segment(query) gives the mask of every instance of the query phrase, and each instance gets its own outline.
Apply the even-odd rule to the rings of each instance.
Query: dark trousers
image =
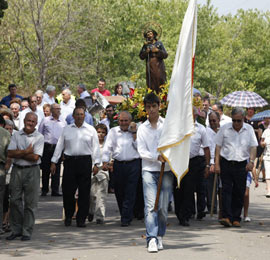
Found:
[[[244,201],[244,196],[246,188],[246,184],[247,174],[246,167],[247,161],[239,162],[232,161],[228,161],[222,157],[221,159],[220,165],[221,169],[222,193],[222,214],[223,218],[229,218],[231,222],[236,221],[241,221],[241,213]]]
[[[41,159],[42,163],[41,162],[42,176],[42,192],[48,193],[49,191],[50,168],[51,163],[51,159],[53,155],[56,145],[52,145],[45,142],[44,147],[43,155]],[[51,175],[51,192],[53,193],[57,193],[59,192],[60,178],[60,173],[61,161],[60,159],[56,165],[56,171],[54,175]]]
[[[140,172],[137,186],[136,197],[134,208],[134,217],[139,218],[137,219],[142,219],[144,216],[144,200],[143,191],[142,174],[140,169]]]
[[[92,162],[90,154],[89,156],[65,156],[64,163],[64,169],[62,186],[63,194],[63,201],[65,213],[66,218],[72,218],[75,210],[75,193],[78,188],[78,211],[76,217],[76,221],[80,223],[84,222],[89,212],[89,203],[91,183]]]
[[[193,213],[194,209],[194,193],[196,189],[197,184],[199,181],[201,177],[202,172],[202,168],[205,167],[205,162],[204,157],[200,156],[198,156],[191,159],[190,158],[189,165],[189,172],[185,175],[181,181],[180,185],[180,189],[176,188],[175,188],[174,192],[175,212],[176,216],[180,220],[178,221],[187,220],[187,222]],[[199,209],[202,210],[203,206],[202,204]]]
[[[121,216],[121,223],[128,223],[132,221],[133,215],[133,210],[135,202],[136,197],[136,193],[139,176],[141,172],[141,166],[140,159],[137,159],[130,162],[125,163],[115,160],[114,161],[114,167],[113,165],[115,179],[114,180],[115,195],[117,200],[118,205]]]

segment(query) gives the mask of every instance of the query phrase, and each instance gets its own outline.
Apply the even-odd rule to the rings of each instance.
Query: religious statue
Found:
[[[141,50],[139,55],[142,60],[146,59],[146,82],[149,89],[155,90],[158,94],[160,91],[160,86],[166,83],[166,76],[165,65],[163,59],[167,59],[168,55],[162,43],[156,39],[158,35],[156,31],[152,29],[148,30],[144,32],[144,37],[146,40]]]

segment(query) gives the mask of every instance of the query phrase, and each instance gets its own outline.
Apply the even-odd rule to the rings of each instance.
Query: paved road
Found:
[[[49,196],[40,198],[39,207],[37,214],[37,219],[33,236],[31,241],[23,242],[17,240],[9,242],[5,240],[3,235],[0,240],[0,259],[3,260],[16,258],[22,260],[26,259],[51,260],[64,260],[95,259],[99,260],[116,259],[124,260],[149,259],[183,259],[187,260],[191,259],[210,260],[208,259],[221,260],[239,260],[270,259],[270,199],[265,198],[265,184],[261,182],[259,188],[255,190],[253,186],[251,188],[251,195],[250,216],[252,219],[252,223],[244,223],[240,229],[232,228],[225,228],[219,225],[216,218],[212,218],[208,216],[202,221],[193,220],[190,227],[185,227],[179,226],[174,214],[169,214],[167,234],[164,240],[164,244],[165,250],[152,254],[147,253],[144,236],[145,230],[143,221],[134,220],[130,227],[123,228],[119,226],[120,220],[114,195],[110,194],[108,197],[108,206],[106,223],[100,226],[94,223],[88,223],[86,228],[77,228],[74,222],[72,227],[64,227],[62,219],[62,198],[51,197]]]

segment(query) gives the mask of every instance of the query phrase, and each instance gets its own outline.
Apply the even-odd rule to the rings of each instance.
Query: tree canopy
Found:
[[[38,88],[44,88],[48,83],[59,87],[64,83],[68,83],[73,86],[78,83],[85,83],[90,90],[95,87],[99,77],[105,77],[108,86],[112,88],[117,82],[136,78],[137,86],[146,86],[145,79],[145,63],[139,59],[138,55],[144,41],[142,31],[145,25],[151,21],[163,27],[161,39],[169,55],[165,61],[168,79],[170,78],[180,31],[188,1],[182,0],[84,0],[9,0],[9,6],[1,23],[0,38],[0,96],[5,93],[8,84],[14,82],[18,84],[21,93],[29,93]],[[270,101],[270,55],[269,48],[270,30],[269,25],[270,13],[256,10],[239,10],[236,15],[219,16],[209,0],[206,5],[198,7],[198,30],[194,79],[195,87],[210,93],[218,98],[236,90],[253,90]]]

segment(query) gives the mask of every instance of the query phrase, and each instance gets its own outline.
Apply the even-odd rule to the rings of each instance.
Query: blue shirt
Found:
[[[85,112],[85,119],[84,121],[90,125],[94,126],[93,125],[93,119],[91,115],[92,114],[90,114],[87,112]],[[74,119],[72,114],[70,114],[66,117],[66,121],[68,125],[72,124],[74,123]]]
[[[9,95],[3,98],[2,99],[0,102],[0,104],[5,105],[8,107],[10,107],[10,101],[12,100],[11,95]],[[22,96],[18,95],[16,95],[16,98],[18,98],[22,100],[24,98]]]

